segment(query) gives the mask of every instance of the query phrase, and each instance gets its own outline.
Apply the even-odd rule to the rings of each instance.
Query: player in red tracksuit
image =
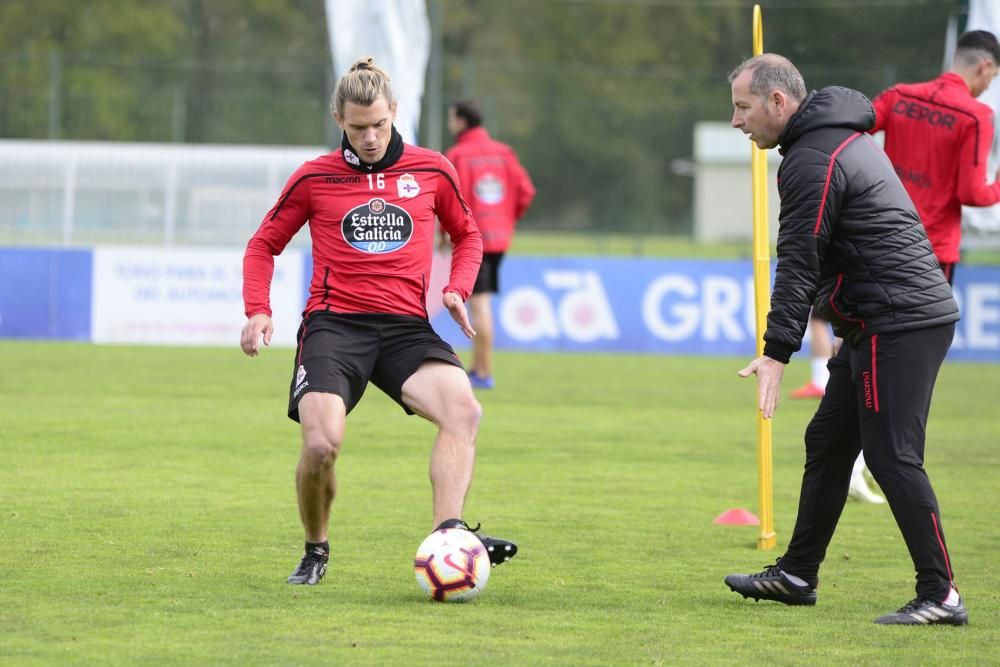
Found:
[[[961,227],[961,206],[990,206],[1000,201],[1000,179],[986,185],[987,158],[994,138],[993,112],[990,107],[975,100],[986,89],[997,74],[1000,61],[1000,47],[994,34],[984,31],[972,31],[962,35],[958,42],[951,70],[931,81],[914,84],[899,84],[887,90],[875,99],[876,122],[871,132],[885,130],[885,150],[919,213],[938,259],[949,282],[953,282],[955,266],[958,262]]]
[[[269,296],[274,260],[307,221],[312,241],[313,271],[310,292],[300,329],[287,414],[301,424],[303,443],[296,479],[300,515],[305,531],[305,554],[287,582],[314,585],[324,576],[329,558],[328,523],[336,488],[334,466],[344,437],[346,416],[359,401],[369,380],[409,412],[421,415],[439,427],[430,463],[435,527],[468,527],[460,517],[471,480],[481,410],[457,355],[430,327],[425,299],[430,275],[436,216],[455,242],[449,285],[443,289],[443,303],[467,336],[474,336],[464,304],[472,288],[482,252],[482,238],[459,191],[454,168],[440,153],[405,144],[393,125],[397,106],[387,74],[368,59],[357,62],[339,81],[332,101],[334,117],[344,133],[341,149],[303,164],[290,178],[279,199],[248,244],[244,259],[244,300],[248,320],[241,334],[241,348],[250,357],[258,355],[260,339],[268,345],[273,331]],[[479,535],[494,566],[517,553],[514,543]]]
[[[493,326],[490,294],[499,292],[499,265],[511,242],[516,225],[535,197],[535,187],[511,146],[491,138],[482,124],[482,117],[477,103],[471,99],[452,104],[449,109],[448,125],[457,142],[445,153],[458,172],[463,196],[470,205],[483,238],[484,256],[470,301],[472,321],[477,331],[473,344],[473,357],[470,379],[474,387],[484,389],[493,388],[492,363]]]

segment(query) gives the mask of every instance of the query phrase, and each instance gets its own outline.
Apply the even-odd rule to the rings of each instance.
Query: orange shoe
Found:
[[[812,382],[810,382],[803,386],[790,392],[790,398],[795,399],[822,398],[825,393],[825,389]]]

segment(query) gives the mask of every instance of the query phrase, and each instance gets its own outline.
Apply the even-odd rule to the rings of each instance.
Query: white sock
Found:
[[[960,600],[959,592],[952,586],[950,589],[949,595],[943,603],[952,606],[954,606],[958,604]]]
[[[855,460],[852,473],[854,476],[861,475],[865,467],[865,461],[862,452]]]
[[[818,386],[825,388],[829,379],[829,371],[827,367],[827,359],[823,358],[815,358],[811,360],[812,370],[812,383]]]
[[[794,575],[792,575],[781,569],[783,576],[797,586],[810,587],[810,585],[804,580]]]

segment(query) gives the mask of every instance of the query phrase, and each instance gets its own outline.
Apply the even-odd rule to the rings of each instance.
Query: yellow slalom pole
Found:
[[[763,335],[766,329],[766,316],[770,309],[770,271],[767,193],[767,163],[766,152],[752,143],[753,237],[755,311],[756,333],[756,356],[763,355]],[[772,467],[772,436],[771,421],[763,419],[761,412],[757,409],[757,451],[760,517],[760,532],[757,539],[757,549],[770,550],[776,546],[776,536],[773,521]],[[753,12],[753,52],[755,56],[763,53],[763,22],[760,6],[755,4]]]

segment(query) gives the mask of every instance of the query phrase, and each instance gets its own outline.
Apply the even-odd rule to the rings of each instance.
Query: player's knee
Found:
[[[888,482],[891,477],[896,473],[898,466],[895,461],[878,455],[872,456],[870,453],[865,455],[865,464],[875,481],[880,484]]]
[[[316,469],[332,466],[340,452],[340,442],[333,438],[320,432],[304,434],[302,454],[303,461],[311,468]]]
[[[478,430],[482,415],[482,406],[470,391],[468,394],[456,400],[449,405],[449,411],[448,420],[451,427],[470,433],[474,435]]]
[[[807,455],[820,456],[824,454],[829,448],[831,440],[831,434],[830,430],[812,420],[806,429],[804,438]]]

